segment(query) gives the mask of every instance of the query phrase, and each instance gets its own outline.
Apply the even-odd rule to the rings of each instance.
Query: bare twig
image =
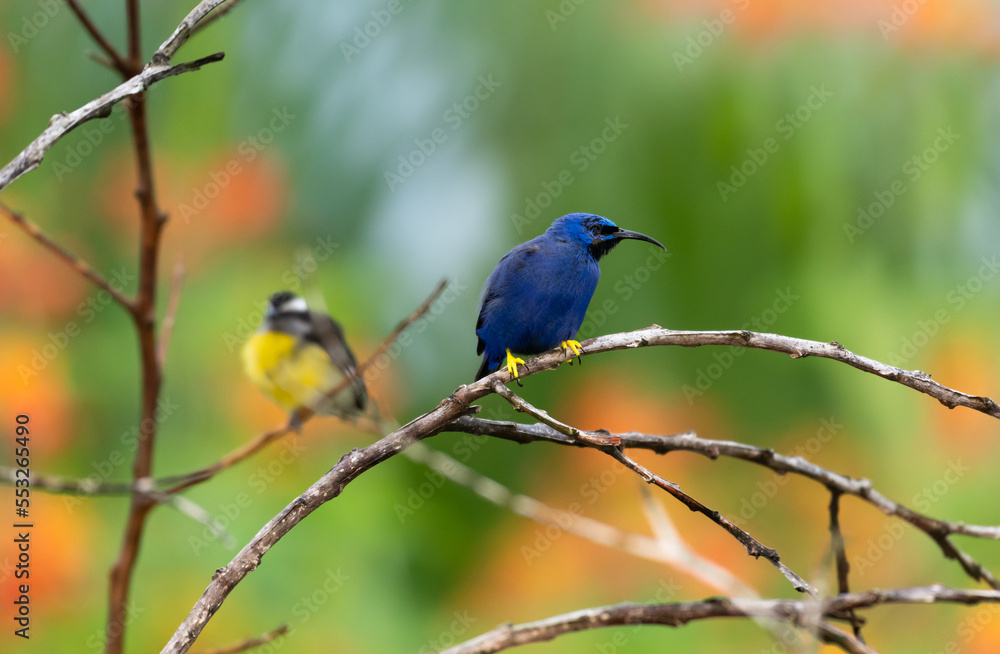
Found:
[[[610,436],[596,432],[590,432],[578,429],[553,418],[545,411],[535,407],[509,389],[498,380],[493,380],[492,390],[505,399],[519,412],[530,414],[543,423],[568,436],[588,444],[600,447],[607,446],[614,446],[620,444],[620,440],[616,437]]]
[[[12,182],[24,174],[38,167],[47,151],[60,139],[73,129],[90,120],[108,117],[114,105],[125,99],[141,94],[154,83],[166,78],[200,69],[204,65],[220,61],[225,55],[220,52],[194,61],[173,65],[166,63],[149,65],[138,74],[109,92],[69,113],[56,114],[50,119],[48,127],[18,155],[0,170],[0,190],[4,189]]]
[[[151,60],[151,64],[157,64],[169,62],[182,45],[188,40],[193,33],[195,27],[226,0],[203,0],[194,7],[178,26],[168,39],[162,43]]]
[[[780,474],[791,473],[803,476],[822,484],[832,491],[857,497],[877,508],[887,515],[898,517],[924,532],[935,541],[946,557],[958,561],[968,575],[977,581],[983,581],[1000,591],[1000,584],[990,572],[950,541],[950,535],[963,535],[996,540],[1000,538],[1000,526],[986,526],[947,521],[926,516],[887,498],[873,488],[868,479],[855,479],[827,470],[800,457],[790,457],[778,454],[771,450],[736,442],[702,439],[690,433],[660,436],[634,432],[613,434],[620,438],[622,447],[646,449],[661,454],[673,451],[688,451],[698,453],[713,459],[722,456],[750,461],[771,469]],[[540,441],[583,447],[585,443],[568,437],[544,424],[525,425],[513,422],[484,420],[470,416],[462,416],[441,430],[494,436],[523,444]]]
[[[195,26],[191,31],[190,36],[193,36],[209,26],[219,19],[225,16],[239,5],[244,0],[224,0],[213,12]]]
[[[287,624],[283,624],[277,628],[257,638],[252,638],[236,644],[224,647],[199,652],[199,654],[235,654],[249,650],[269,643],[283,636],[287,633],[289,628]]]
[[[875,651],[855,638],[834,629],[823,620],[816,617],[818,607],[820,618],[833,618],[844,611],[892,604],[929,603],[958,603],[970,605],[1000,602],[1000,592],[953,589],[940,586],[931,586],[896,590],[840,594],[817,605],[814,601],[773,599],[742,599],[712,598],[700,601],[650,605],[624,604],[587,609],[519,625],[503,625],[475,639],[446,650],[441,654],[488,654],[527,644],[548,641],[567,633],[607,627],[644,624],[677,627],[698,620],[728,617],[751,617],[774,620],[809,630],[817,630],[820,641],[836,645],[848,652],[870,654]]]
[[[829,508],[829,530],[831,534],[831,552],[834,559],[837,575],[838,593],[842,595],[849,593],[849,574],[850,566],[847,558],[844,540],[839,521],[839,512],[841,492],[837,490],[832,490]],[[852,626],[855,637],[862,642],[865,642],[861,630],[864,622],[858,618],[854,610],[850,609],[846,612]]]
[[[677,536],[674,546],[668,547],[660,539],[626,531],[620,528],[582,515],[578,512],[554,508],[532,497],[514,492],[499,482],[465,465],[443,452],[429,448],[422,443],[415,443],[403,452],[404,456],[427,467],[453,482],[468,488],[481,498],[541,524],[554,527],[601,545],[620,550],[636,557],[677,567],[718,591],[748,596],[755,596],[753,591],[725,570],[687,550]]]
[[[162,323],[157,356],[161,369],[165,362],[180,300],[180,295],[185,273],[185,268],[182,261],[178,260],[175,266],[167,308]]]
[[[731,596],[757,598],[759,594],[726,568],[703,556],[687,545],[663,504],[653,494],[647,486],[641,486],[643,506],[647,519],[654,531],[662,557],[694,578],[699,579],[707,585]]]
[[[749,555],[758,558],[762,556],[773,564],[792,583],[796,590],[814,595],[818,593],[815,588],[781,562],[779,554],[773,549],[763,545],[748,533],[723,516],[717,511],[709,508],[680,489],[679,485],[668,481],[652,472],[626,455],[621,448],[608,445],[597,448],[611,456],[641,477],[646,482],[658,486],[693,511],[701,513],[731,534],[746,550]],[[546,413],[535,408],[498,381],[493,381],[493,391],[506,399],[518,410],[529,414],[565,434],[582,441],[596,445],[600,443],[621,443],[620,438],[611,435],[588,432],[571,427],[555,420]]]
[[[116,302],[130,313],[134,313],[134,307],[131,301],[110,285],[106,279],[94,270],[90,264],[71,253],[46,236],[38,226],[21,214],[10,209],[4,205],[0,203],[0,212],[7,216],[10,220],[78,273],[96,286],[109,294]]]
[[[132,67],[141,66],[141,32],[139,4],[138,0],[126,0],[127,29],[128,39],[128,56],[129,62]]]
[[[76,0],[67,0],[67,4],[77,17],[82,25],[91,37],[106,54],[113,69],[119,72],[127,78],[137,73],[130,65],[97,27]]]
[[[616,350],[655,346],[675,345],[686,347],[697,347],[707,345],[720,345],[767,350],[787,354],[793,358],[818,357],[839,361],[858,369],[901,384],[933,397],[949,408],[963,406],[1000,419],[1000,405],[988,397],[972,395],[949,388],[931,379],[926,372],[906,370],[885,364],[849,351],[837,342],[820,342],[767,333],[761,333],[742,330],[730,331],[677,331],[654,326],[631,332],[600,336],[583,342],[583,355]],[[524,365],[525,371],[520,373],[521,378],[543,370],[554,369],[566,361],[565,353],[556,349],[532,358]],[[490,377],[508,381],[508,373],[503,369]]]

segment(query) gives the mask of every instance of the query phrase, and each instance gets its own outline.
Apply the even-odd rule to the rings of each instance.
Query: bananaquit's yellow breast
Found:
[[[333,407],[316,406],[324,400],[324,395],[342,381],[344,376],[333,364],[325,350],[314,343],[302,341],[293,336],[281,332],[263,331],[255,334],[247,341],[242,352],[246,375],[263,391],[285,410],[293,411],[300,407],[309,407],[328,414]],[[335,404],[339,405],[349,394],[338,394]]]

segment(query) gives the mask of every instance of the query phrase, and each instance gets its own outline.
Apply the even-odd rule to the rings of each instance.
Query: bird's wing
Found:
[[[515,247],[502,257],[496,267],[487,280],[484,290],[476,327],[477,333],[483,326],[489,307],[503,288],[523,269],[539,250],[539,246],[530,241]],[[477,345],[477,355],[482,355],[485,349],[485,343],[480,336]]]
[[[357,368],[357,362],[353,354],[347,345],[340,325],[329,316],[321,313],[311,312],[310,317],[314,330],[310,336],[315,336],[315,340],[327,353],[331,360],[338,369],[348,376],[354,374]],[[363,411],[367,403],[367,393],[364,381],[362,376],[357,376],[352,379],[351,384],[354,390],[356,407]]]

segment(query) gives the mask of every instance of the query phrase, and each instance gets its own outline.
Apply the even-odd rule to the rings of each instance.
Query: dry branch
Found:
[[[163,653],[185,653],[235,586],[259,565],[263,555],[298,523],[322,504],[338,496],[350,481],[413,443],[445,430],[457,419],[473,411],[472,403],[491,393],[496,381],[508,383],[513,379],[505,370],[500,370],[472,384],[461,386],[435,408],[365,448],[348,453],[327,473],[265,525],[251,541],[223,568],[218,569],[211,582],[164,648]],[[926,374],[901,370],[852,353],[837,344],[828,344],[776,335],[743,331],[721,332],[680,332],[654,327],[648,329],[599,337],[583,343],[587,354],[657,345],[691,346],[717,344],[759,348],[792,354],[796,357],[812,355],[830,358],[914,388],[947,404],[968,406],[994,416],[998,406],[992,400],[959,392],[931,381]],[[858,487],[855,482],[798,459],[802,465],[794,464],[787,470],[812,468],[812,473],[851,488],[844,493],[856,494],[872,501],[873,492],[869,481]],[[567,359],[562,351],[554,350],[530,359],[521,378],[557,367]],[[747,460],[777,459],[771,451],[733,443]],[[879,496],[882,506],[905,512],[902,507]],[[962,563],[968,572],[974,562],[966,555]],[[989,580],[991,575],[979,566],[980,575]],[[918,515],[910,510],[909,518],[919,520]],[[784,457],[786,464],[797,459]],[[570,440],[573,444],[583,446],[583,442]]]
[[[43,232],[40,227],[19,213],[12,210],[0,203],[0,212],[43,246],[54,254],[87,280],[110,295],[114,301],[131,313],[135,312],[132,302],[118,291],[88,263],[56,243]]]
[[[551,640],[563,634],[606,627],[644,624],[677,627],[696,620],[730,617],[750,617],[774,620],[809,630],[818,630],[817,636],[820,640],[836,645],[849,652],[871,653],[875,651],[857,639],[832,628],[822,618],[835,618],[845,611],[893,604],[958,603],[970,605],[985,603],[1000,603],[1000,592],[957,589],[931,586],[895,590],[838,594],[819,603],[805,600],[712,598],[700,601],[663,604],[623,604],[586,609],[520,625],[503,625],[475,639],[446,650],[441,654],[488,654],[523,645]]]
[[[94,119],[108,117],[114,105],[124,100],[144,93],[152,84],[166,78],[200,69],[204,65],[220,61],[225,55],[220,52],[193,61],[174,65],[168,63],[150,64],[138,74],[96,99],[69,113],[62,113],[52,116],[46,129],[0,171],[0,191],[22,175],[38,167],[47,151],[61,138],[80,125]]]
[[[935,541],[946,557],[958,561],[968,575],[977,581],[984,581],[993,588],[1000,589],[1000,584],[990,572],[951,542],[950,535],[963,535],[996,540],[1000,538],[1000,526],[984,526],[941,520],[927,516],[889,499],[874,489],[868,479],[854,479],[828,470],[799,457],[790,457],[776,453],[772,450],[736,442],[703,439],[689,433],[674,435],[654,435],[635,432],[612,434],[621,440],[621,447],[645,449],[661,454],[673,451],[690,451],[713,459],[722,456],[749,461],[771,469],[780,474],[793,473],[813,480],[827,487],[830,491],[855,496],[877,508],[887,515],[900,518],[922,531]],[[499,437],[522,444],[540,441],[583,447],[586,443],[569,437],[544,424],[528,425],[506,421],[493,421],[462,415],[442,430]]]
[[[287,624],[284,624],[279,627],[259,637],[249,639],[233,645],[201,652],[198,654],[235,654],[256,648],[271,642],[284,635],[288,632],[289,628]]]
[[[692,511],[701,513],[732,535],[746,550],[748,555],[758,558],[762,556],[780,570],[797,591],[815,596],[819,593],[803,578],[780,561],[780,556],[777,551],[762,544],[745,531],[723,516],[716,510],[711,509],[685,492],[675,483],[668,481],[639,464],[622,452],[621,438],[612,435],[582,430],[569,426],[554,419],[545,412],[535,408],[498,381],[494,381],[492,390],[509,402],[519,411],[527,413],[551,427],[569,436],[594,446],[618,461],[648,483],[657,486],[679,501]]]

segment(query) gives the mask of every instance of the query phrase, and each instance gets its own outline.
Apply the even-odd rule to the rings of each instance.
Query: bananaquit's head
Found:
[[[308,314],[309,310],[306,301],[302,298],[289,291],[280,291],[273,294],[269,299],[267,308],[265,314],[266,319],[282,314]]]
[[[366,409],[367,394],[363,378],[354,375],[344,389],[331,398],[328,394],[342,385],[345,378],[355,374],[357,363],[346,343],[341,328],[330,316],[310,311],[305,300],[288,291],[280,291],[270,296],[262,326],[246,343],[242,351],[245,370],[249,378],[277,403],[294,415],[301,408],[350,418]]]

